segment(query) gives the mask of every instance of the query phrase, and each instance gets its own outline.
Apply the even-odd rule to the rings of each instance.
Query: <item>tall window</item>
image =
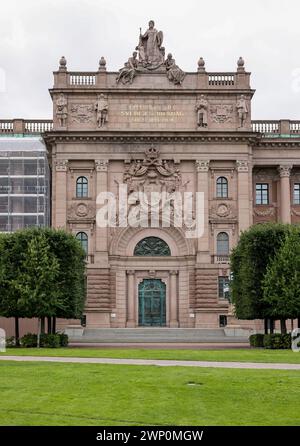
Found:
[[[88,252],[88,237],[86,233],[84,232],[80,232],[76,234],[76,239],[80,241],[81,245],[84,250],[87,256]]]
[[[88,195],[88,181],[86,177],[80,176],[82,177],[78,177],[76,183],[76,197],[80,198],[89,196]]]
[[[229,237],[227,233],[225,232],[220,232],[217,236],[217,255],[224,256],[230,255],[229,254]]]
[[[269,204],[269,184],[265,183],[257,183],[256,186],[256,204],[260,205],[265,204],[265,205]]]
[[[293,197],[293,203],[296,204],[300,204],[300,183],[296,183],[294,184]]]
[[[217,197],[223,198],[227,198],[228,196],[228,180],[224,177],[219,177],[217,180]]]
[[[228,276],[219,276],[218,279],[218,297],[222,299],[229,299],[229,280]]]

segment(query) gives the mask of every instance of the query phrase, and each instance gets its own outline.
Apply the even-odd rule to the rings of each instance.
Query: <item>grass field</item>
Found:
[[[186,367],[127,366],[119,365],[71,364],[61,364],[5,361],[0,363],[0,392],[0,425],[177,425],[300,425],[299,403],[300,399],[300,377],[298,371],[212,369],[197,369]]]
[[[17,355],[52,356],[81,357],[125,358],[140,359],[198,360],[207,361],[228,361],[249,362],[292,363],[300,363],[300,353],[295,353],[289,350],[243,349],[211,350],[181,350],[149,349],[121,348],[123,349],[91,348],[69,348],[58,349],[23,349],[9,348],[3,355]]]

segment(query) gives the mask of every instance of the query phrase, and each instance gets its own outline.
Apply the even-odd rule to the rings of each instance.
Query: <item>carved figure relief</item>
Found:
[[[248,109],[245,97],[244,95],[241,95],[239,99],[237,100],[237,104],[236,106],[238,115],[239,123],[239,127],[241,128],[245,126],[246,118],[247,120]]]
[[[108,102],[103,93],[102,93],[97,97],[97,101],[95,104],[94,108],[96,112],[96,120],[99,128],[104,127],[108,120]]]
[[[200,127],[207,127],[208,121],[208,115],[207,111],[208,107],[208,101],[206,100],[204,95],[201,95],[199,101],[197,101],[195,108],[197,115],[197,126]]]
[[[71,109],[70,108],[71,114],[72,122],[81,123],[93,123],[94,121],[94,106],[90,104],[72,104]]]
[[[65,94],[61,93],[56,101],[56,115],[59,121],[59,125],[64,128],[67,124],[68,111],[67,108],[67,98],[63,95]]]

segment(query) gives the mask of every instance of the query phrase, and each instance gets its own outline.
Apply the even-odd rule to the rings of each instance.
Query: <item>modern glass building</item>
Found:
[[[46,148],[42,138],[39,134],[34,135],[20,134],[2,134],[0,137],[0,232],[9,232],[24,228],[33,227],[46,226],[50,225],[50,175]]]

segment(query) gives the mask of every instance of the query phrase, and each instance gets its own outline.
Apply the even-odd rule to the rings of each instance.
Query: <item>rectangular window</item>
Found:
[[[294,184],[293,199],[293,203],[296,204],[300,204],[300,183],[296,183]]]
[[[222,327],[226,327],[227,325],[227,316],[225,315],[220,315],[219,318],[219,326]]]
[[[228,300],[229,296],[229,280],[228,276],[219,276],[218,279],[218,297],[221,298],[225,299],[226,297]]]
[[[269,184],[265,183],[257,183],[256,186],[256,204],[259,205],[268,205],[269,203]]]

